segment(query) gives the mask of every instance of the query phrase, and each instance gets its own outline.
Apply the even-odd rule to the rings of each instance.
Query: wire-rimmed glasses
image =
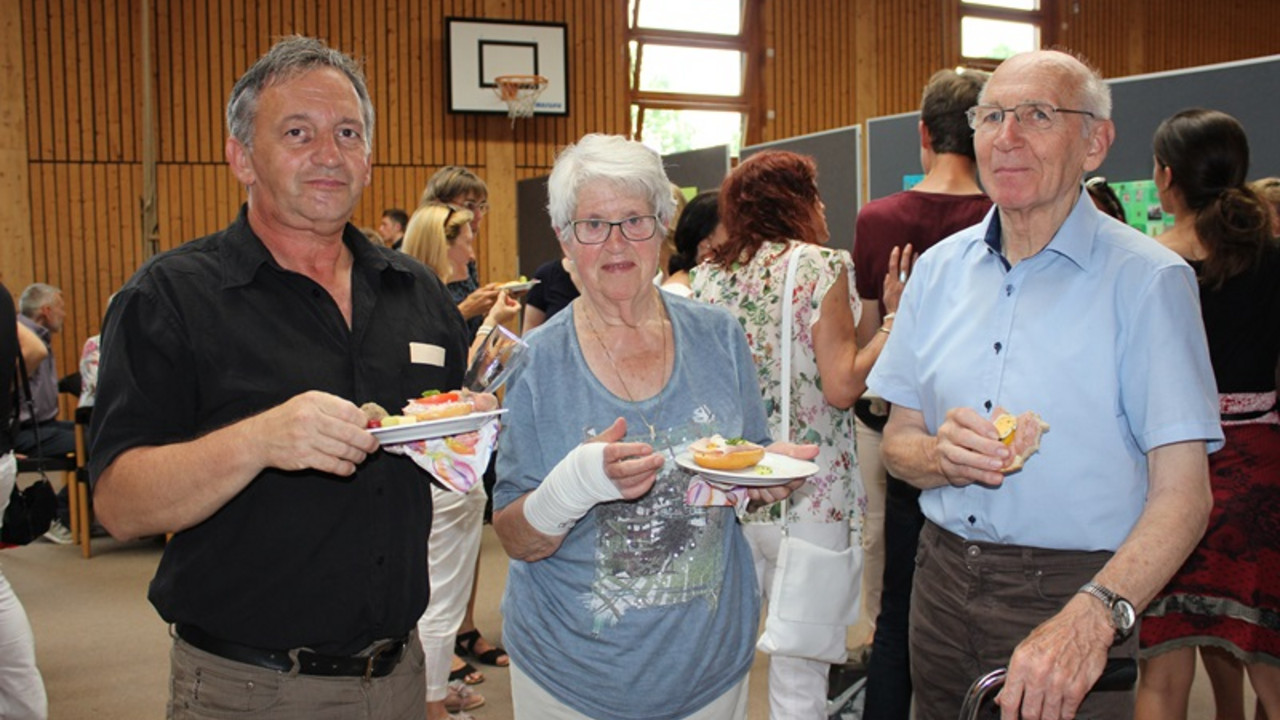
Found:
[[[657,215],[649,214],[628,217],[617,221],[610,221],[596,218],[576,220],[570,222],[575,239],[582,245],[596,245],[604,243],[608,238],[613,228],[617,227],[624,238],[633,242],[640,242],[651,239],[657,231]]]
[[[1047,103],[1028,102],[1007,108],[994,105],[976,105],[965,112],[969,126],[977,132],[992,132],[1003,126],[1006,115],[1012,114],[1018,124],[1025,129],[1034,130],[1048,130],[1054,126],[1058,114],[1065,113],[1085,115],[1091,118],[1097,118],[1092,111],[1055,107]]]

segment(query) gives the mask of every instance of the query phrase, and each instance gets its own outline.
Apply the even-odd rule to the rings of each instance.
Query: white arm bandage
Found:
[[[605,443],[594,442],[581,444],[573,450],[551,470],[540,486],[526,496],[523,514],[532,527],[544,535],[561,536],[567,533],[579,519],[597,504],[622,499],[621,492],[605,473],[603,458]]]

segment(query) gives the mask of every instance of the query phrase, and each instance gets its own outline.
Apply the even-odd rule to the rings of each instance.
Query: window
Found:
[[[959,0],[960,64],[992,70],[1002,60],[1016,53],[1039,49],[1045,42],[1043,35],[1046,12],[1043,6],[1051,0]]]
[[[630,86],[633,136],[663,154],[723,144],[728,144],[735,155],[742,143],[748,105],[746,97],[748,58],[745,0],[698,0],[698,12],[689,12],[688,0],[630,0],[629,16]]]

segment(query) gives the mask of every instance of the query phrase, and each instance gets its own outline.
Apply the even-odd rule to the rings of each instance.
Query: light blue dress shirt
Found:
[[[971,540],[1068,550],[1116,550],[1143,511],[1148,485],[1146,452],[1162,445],[1191,440],[1208,440],[1210,452],[1222,446],[1216,387],[1201,320],[1196,280],[1190,266],[1158,242],[1098,212],[1084,191],[1046,249],[1011,268],[1002,255],[998,208],[978,224],[944,240],[921,257],[904,292],[891,336],[868,381],[872,390],[894,404],[921,411],[929,432],[935,434],[950,408],[968,406],[987,418],[997,405],[1014,414],[1035,410],[1052,428],[1043,435],[1039,452],[998,488],[976,485],[927,489],[919,499],[925,517],[949,531]]]

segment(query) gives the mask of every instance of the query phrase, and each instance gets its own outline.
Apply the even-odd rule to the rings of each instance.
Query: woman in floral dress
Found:
[[[819,444],[819,472],[791,496],[787,526],[791,535],[837,551],[850,547],[852,532],[860,529],[859,510],[865,502],[857,466],[851,406],[865,388],[865,379],[891,328],[892,316],[861,353],[857,346],[854,329],[862,310],[854,286],[852,261],[847,251],[825,248],[829,233],[816,183],[816,166],[811,158],[784,151],[765,151],[745,160],[725,181],[720,194],[720,214],[726,240],[714,248],[712,258],[691,271],[693,298],[725,307],[737,316],[747,334],[768,415],[771,435],[780,440]],[[769,675],[771,717],[825,718],[828,664],[814,659],[773,655]],[[781,537],[781,504],[770,505],[747,516],[744,529],[755,558],[760,587],[765,594],[771,586]],[[783,293],[790,254],[799,253],[792,303],[793,338],[782,338]],[[782,361],[787,345],[791,343],[791,405],[790,438],[781,438]],[[886,297],[895,305],[902,288],[895,272],[886,282]],[[832,581],[860,583],[856,576]]]

